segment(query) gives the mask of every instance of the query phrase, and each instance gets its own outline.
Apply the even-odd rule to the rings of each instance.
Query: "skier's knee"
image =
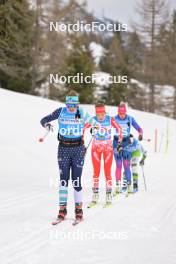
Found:
[[[80,178],[76,178],[78,179],[72,180],[73,189],[74,187],[75,191],[77,191],[78,192],[82,190],[82,188]]]
[[[132,156],[131,152],[125,150],[124,152],[123,150],[123,158],[127,160],[129,160],[133,157]]]
[[[78,192],[82,190],[82,187],[80,186],[75,187],[77,186],[73,186],[75,191],[77,191]]]
[[[59,181],[59,186],[62,187],[68,187],[68,180],[62,179]]]

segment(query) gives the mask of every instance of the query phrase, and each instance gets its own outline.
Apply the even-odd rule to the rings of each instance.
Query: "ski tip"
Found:
[[[96,207],[98,204],[99,203],[90,203],[87,207],[88,209]]]
[[[51,223],[52,225],[56,225],[66,220],[64,219],[58,219],[56,220]]]
[[[108,208],[112,207],[112,203],[110,204],[104,204],[103,208]]]
[[[71,224],[74,226],[78,225],[79,223],[83,222],[84,219],[79,220],[75,219],[77,220],[73,220],[75,221]]]
[[[91,206],[90,205],[86,207],[89,209],[96,207],[95,205]]]

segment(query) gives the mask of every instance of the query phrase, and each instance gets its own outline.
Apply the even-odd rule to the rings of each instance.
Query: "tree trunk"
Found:
[[[155,71],[154,73],[155,53],[155,22],[155,18],[156,14],[155,7],[155,1],[153,1],[152,6],[152,18],[151,35],[151,75],[150,92],[150,110],[151,112],[155,112],[155,90],[154,79]]]
[[[41,15],[41,0],[36,0],[36,10],[35,27],[35,34],[34,39],[35,39],[34,43],[33,56],[33,60],[32,77],[32,82],[31,93],[32,91],[32,94],[35,89],[37,84],[37,79],[36,81],[37,75],[37,71],[38,59],[39,53],[38,55],[39,49],[39,32],[40,30],[39,19]]]
[[[174,111],[173,118],[176,119],[176,86],[173,88],[175,88],[174,99]]]

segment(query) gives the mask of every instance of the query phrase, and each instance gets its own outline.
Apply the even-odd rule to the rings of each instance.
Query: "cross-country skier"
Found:
[[[139,177],[138,169],[138,165],[139,165],[143,166],[146,158],[147,156],[147,152],[139,141],[136,139],[134,137],[131,133],[130,135],[130,139],[129,144],[126,149],[131,152],[132,157],[131,160],[132,175],[133,179],[133,192],[137,192],[138,190],[138,175]]]
[[[99,125],[98,129],[91,128],[91,131],[93,138],[91,154],[92,154],[93,174],[93,194],[92,201],[88,207],[91,207],[97,204],[99,196],[99,180],[101,165],[101,160],[103,156],[104,164],[104,171],[106,182],[106,202],[105,206],[107,206],[111,204],[112,200],[112,194],[111,196],[112,188],[112,183],[111,168],[113,159],[113,155],[112,136],[111,138],[112,132],[112,127],[116,129],[119,133],[118,141],[121,142],[122,138],[122,130],[121,128],[115,120],[115,119],[106,114],[105,105],[103,104],[99,104],[95,106],[96,117],[95,115],[93,118]],[[85,127],[90,127],[90,125],[86,125]]]
[[[81,177],[84,163],[85,149],[83,138],[83,130],[85,123],[90,123],[92,126],[94,123],[93,119],[89,115],[88,113],[84,113],[83,109],[79,109],[79,98],[76,92],[72,91],[66,97],[66,106],[58,108],[54,112],[49,115],[45,116],[41,121],[41,125],[47,129],[47,130],[51,130],[52,126],[51,126],[50,122],[54,120],[58,120],[58,138],[59,142],[58,151],[58,162],[60,173],[59,200],[60,210],[59,208],[58,220],[64,220],[67,213],[68,184],[71,171],[71,176],[74,189],[75,211],[75,218],[81,221],[83,217],[82,202],[82,194]]]
[[[131,176],[130,161],[132,156],[130,151],[129,151],[125,149],[128,144],[129,144],[130,132],[132,127],[136,129],[139,134],[138,138],[140,142],[143,138],[143,131],[142,129],[131,115],[127,115],[127,111],[126,104],[122,102],[118,107],[118,114],[114,117],[116,121],[122,128],[123,139],[121,144],[118,144],[119,136],[117,131],[114,137],[113,143],[114,155],[116,162],[116,175],[115,173],[116,179],[116,185],[115,194],[117,194],[121,191],[121,187],[122,165],[123,163],[124,168],[126,181],[127,185],[127,192],[130,193],[131,191]]]

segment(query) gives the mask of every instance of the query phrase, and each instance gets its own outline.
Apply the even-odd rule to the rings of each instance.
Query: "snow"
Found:
[[[98,72],[98,71],[94,73],[95,78],[94,76],[94,78],[96,83],[96,85],[101,86],[109,87],[108,86],[110,85],[109,80],[110,74],[105,72],[100,72],[102,71]]]
[[[0,264],[40,264],[62,263],[83,264],[89,263],[104,264],[122,264],[126,263],[133,264],[175,264],[176,254],[175,248],[176,236],[176,231],[175,166],[176,124],[174,120],[169,119],[155,115],[129,109],[129,113],[133,115],[143,127],[145,132],[145,138],[151,138],[151,143],[143,142],[148,151],[148,157],[146,162],[145,171],[148,190],[145,192],[141,175],[140,179],[140,192],[127,198],[122,196],[113,200],[113,207],[106,209],[102,209],[105,193],[102,174],[100,205],[93,209],[87,209],[86,205],[91,200],[91,191],[92,169],[89,150],[87,155],[83,174],[84,194],[84,222],[73,228],[71,224],[74,215],[73,200],[73,192],[70,185],[69,197],[68,220],[57,226],[53,227],[51,223],[58,211],[57,179],[59,175],[57,164],[57,141],[56,136],[57,122],[55,122],[55,133],[49,135],[44,143],[39,143],[38,138],[44,135],[45,131],[40,125],[39,121],[44,116],[63,104],[37,97],[21,94],[0,89],[0,111],[1,129],[0,144],[1,148],[0,161],[0,222]],[[154,131],[157,127],[159,135],[158,153],[154,153]],[[169,147],[166,153],[166,145],[167,125],[169,136]],[[108,107],[108,112],[113,115],[116,113],[116,107]],[[92,115],[94,112],[94,106],[84,106]],[[86,138],[86,146],[91,138],[88,132]],[[114,163],[112,171],[114,177]],[[162,137],[162,145],[160,145]]]
[[[95,42],[91,42],[89,47],[90,47],[91,52],[92,50],[92,55],[94,59],[96,66],[98,66],[101,58],[104,52],[104,49],[102,45],[98,44]]]
[[[158,91],[162,91],[162,94],[161,95],[166,98],[167,97],[173,97],[174,93],[174,89],[175,90],[173,86],[169,85],[157,85],[155,86]],[[129,81],[133,84],[139,85],[138,86],[138,87],[145,90],[146,92],[146,87],[149,93],[149,84],[146,84],[134,79],[132,79]]]

